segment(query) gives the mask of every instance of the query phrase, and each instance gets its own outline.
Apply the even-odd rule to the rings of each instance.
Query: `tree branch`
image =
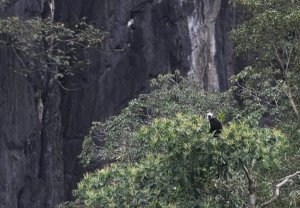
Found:
[[[291,105],[298,119],[300,118],[300,115],[296,104],[294,100],[290,86],[286,86],[288,87],[288,91],[287,95]]]
[[[14,47],[11,47],[14,53],[21,64],[26,71],[28,71],[28,70],[25,63],[24,62],[20,56],[17,52]]]
[[[60,81],[56,79],[55,80],[63,90],[70,91],[75,91],[83,89],[81,88],[68,88],[64,87]]]
[[[286,49],[287,60],[286,67],[284,64],[282,58],[281,58],[275,43],[273,41],[272,45],[277,59],[283,71],[284,75],[286,79],[287,89],[288,87],[286,94],[293,109],[298,119],[300,118],[300,114],[294,99],[293,96],[291,88],[289,81],[289,78],[288,73],[290,61],[293,49],[292,47],[289,51]]]
[[[255,208],[256,200],[256,187],[253,179],[249,170],[246,166],[247,165],[242,164],[243,168],[244,171],[248,180],[248,184],[249,198],[248,207],[251,208]]]
[[[274,190],[274,194],[272,198],[268,201],[262,204],[261,207],[264,207],[272,203],[273,202],[279,197],[280,193],[280,188],[293,178],[298,175],[299,177],[300,175],[300,171],[299,171],[295,172],[295,173],[285,177],[282,182],[281,182],[275,186],[277,188]]]
[[[278,49],[275,43],[274,42],[273,40],[272,42],[272,46],[276,56],[277,61],[279,62],[280,66],[282,69],[283,70],[285,70],[286,69],[282,60],[282,59],[279,54]]]
[[[252,180],[248,169],[243,163],[243,167],[245,174],[246,172],[246,176],[249,182],[250,181]]]

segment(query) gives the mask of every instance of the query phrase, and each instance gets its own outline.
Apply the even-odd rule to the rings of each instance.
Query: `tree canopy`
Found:
[[[290,109],[280,109],[290,116],[294,116],[299,120],[300,116],[298,107],[299,105],[299,85],[300,47],[300,1],[268,0],[232,0],[235,4],[245,7],[251,15],[245,22],[232,32],[232,36],[236,43],[236,52],[248,60],[248,67],[241,73],[235,77],[235,81],[242,83],[240,90],[242,95],[255,100],[251,104],[255,104],[266,107],[265,111],[270,108],[274,108],[286,106],[284,102],[288,101]],[[288,113],[291,109],[293,114]],[[267,105],[262,104],[267,102]]]
[[[232,122],[224,128],[223,132],[218,139],[209,133],[208,123],[200,115],[191,115],[177,114],[169,118],[157,118],[150,124],[140,128],[135,136],[135,142],[140,148],[135,162],[125,162],[121,160],[94,173],[86,174],[83,180],[78,184],[78,188],[75,192],[76,201],[68,206],[83,207],[198,207],[223,207],[225,202],[227,207],[239,207],[243,205],[240,200],[221,192],[226,189],[225,184],[236,176],[238,172],[243,172],[243,168],[247,167],[252,170],[270,169],[279,163],[279,157],[285,146],[285,140],[282,134],[277,130],[253,128],[245,121]],[[127,151],[131,151],[136,147],[127,147]]]

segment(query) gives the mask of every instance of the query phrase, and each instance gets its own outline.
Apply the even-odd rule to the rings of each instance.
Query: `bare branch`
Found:
[[[246,166],[247,165],[242,164],[243,166],[244,171],[248,180],[248,186],[249,196],[249,200],[248,204],[249,208],[255,208],[256,200],[256,187],[253,179],[249,170]]]
[[[275,186],[277,188],[274,190],[274,194],[272,198],[268,201],[262,204],[261,207],[264,207],[272,203],[273,202],[279,197],[280,193],[280,188],[293,178],[296,176],[300,176],[300,171],[299,171],[295,172],[295,173],[285,177],[282,182],[281,182]]]
[[[277,48],[275,43],[273,41],[272,45],[275,52],[275,54],[280,65],[284,73],[284,75],[286,79],[287,89],[288,87],[287,92],[285,92],[294,111],[298,119],[300,118],[300,114],[297,107],[295,100],[294,100],[291,88],[289,81],[289,78],[288,73],[290,61],[293,49],[294,48],[290,48],[289,52],[286,48],[287,61],[286,66],[287,67],[285,67],[283,62],[280,56]]]
[[[246,173],[246,176],[249,181],[252,181],[252,179],[249,172],[248,168],[243,164],[243,168],[245,173]]]
[[[86,48],[90,48],[98,52],[111,55],[112,54],[118,53],[116,52],[112,52],[101,49],[100,49],[97,47],[89,47],[85,45],[84,44],[77,41],[76,40],[75,38],[73,39],[57,40],[58,42],[67,43],[71,42],[71,40],[74,44],[75,45],[82,46],[80,47]],[[124,50],[120,51],[123,52],[123,51]]]
[[[14,47],[11,47],[14,53],[17,57],[19,61],[24,68],[24,69],[28,71],[28,70],[25,63],[24,62],[17,52]]]
[[[295,113],[298,119],[300,118],[300,115],[296,104],[293,97],[292,92],[290,87],[288,85],[288,95],[287,93],[290,102]]]
[[[72,89],[64,87],[60,81],[56,79],[55,80],[63,90],[70,91],[76,91],[81,89],[83,88],[70,88]]]
[[[293,47],[291,47],[290,50],[286,49],[285,48],[287,59],[286,68],[286,72],[287,71],[289,67],[292,54],[293,50]]]
[[[276,56],[277,60],[279,63],[283,71],[284,70],[285,72],[286,68],[284,66],[284,64],[279,54],[276,44],[273,42],[272,41],[272,45]]]

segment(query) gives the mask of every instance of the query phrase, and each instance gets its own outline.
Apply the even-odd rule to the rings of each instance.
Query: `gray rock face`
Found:
[[[0,208],[52,208],[58,203],[64,200],[63,176],[63,141],[61,132],[61,115],[60,108],[61,100],[60,89],[55,85],[49,83],[47,90],[43,88],[39,81],[33,78],[28,79],[16,72],[20,66],[20,62],[12,50],[1,44],[0,47],[0,165]],[[46,1],[39,0],[31,1],[23,1],[19,0],[10,3],[2,14],[4,16],[15,15],[26,18],[36,15],[41,15],[45,10]],[[37,93],[43,90],[43,93]]]
[[[54,207],[54,205],[63,199],[63,188],[62,138],[60,133],[61,121],[61,115],[59,110],[60,98],[58,88],[54,87],[45,95],[43,117],[42,121],[39,120],[38,111],[38,104],[36,101],[36,95],[32,83],[13,70],[19,61],[13,58],[12,51],[4,47],[0,47],[0,92],[1,96],[0,101],[0,161],[1,165],[0,170],[0,208],[15,207]]]
[[[220,0],[209,1],[211,0],[195,1],[183,0],[182,2],[190,5],[192,9],[187,18],[191,47],[191,52],[189,56],[190,65],[190,69],[188,73],[189,77],[199,83],[203,89],[208,91],[223,90],[228,87],[228,77],[234,74],[235,66],[233,56],[232,44],[228,37],[228,33],[232,28],[235,25],[234,10],[228,6],[228,2]]]
[[[0,91],[1,95],[0,102],[0,134],[1,138],[0,143],[0,161],[1,165],[0,170],[0,207],[20,207],[21,204],[28,205],[26,197],[31,198],[38,204],[38,200],[32,193],[33,190],[38,188],[40,181],[38,177],[40,169],[40,164],[39,164],[41,152],[40,127],[37,117],[33,95],[33,91],[30,85],[25,79],[20,76],[18,76],[13,72],[13,68],[8,66],[15,60],[10,58],[10,53],[6,48],[1,48],[0,53],[1,53],[0,60],[1,64],[0,79]]]
[[[226,0],[86,0],[56,0],[54,10],[55,20],[72,23],[83,17],[87,17],[88,21],[103,29],[108,34],[101,50],[89,51],[82,52],[84,56],[92,61],[88,70],[75,72],[75,76],[67,78],[63,83],[68,90],[59,89],[59,86],[52,84],[40,95],[36,89],[39,84],[35,79],[28,80],[14,72],[14,66],[19,63],[14,57],[11,51],[2,46],[0,50],[0,156],[0,207],[51,208],[59,202],[71,198],[71,190],[74,189],[84,170],[79,164],[77,157],[81,150],[81,143],[93,120],[103,120],[121,110],[131,98],[147,90],[148,81],[159,74],[173,71],[177,68],[200,83],[204,90],[224,90],[228,85],[228,77],[235,72],[235,66],[232,49],[232,44],[228,38],[228,32],[235,24],[234,10],[229,6]],[[16,15],[24,17],[49,15],[48,0],[18,0],[11,3],[4,15]]]

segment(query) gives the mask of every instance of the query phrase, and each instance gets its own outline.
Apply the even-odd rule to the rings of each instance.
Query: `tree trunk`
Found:
[[[248,169],[244,164],[243,167],[245,173],[248,180],[248,192],[249,190],[248,206],[246,207],[251,208],[255,208],[256,206],[256,187],[253,179],[251,174]]]
[[[291,105],[297,117],[297,119],[300,119],[300,115],[296,104],[293,97],[291,90],[291,89],[288,85],[288,98]]]

